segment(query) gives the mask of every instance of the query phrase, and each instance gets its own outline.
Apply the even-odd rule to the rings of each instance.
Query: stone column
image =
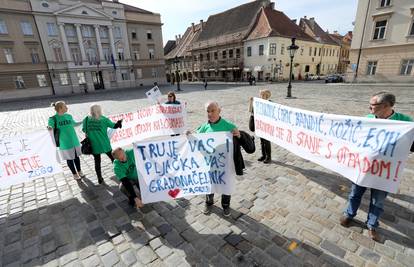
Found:
[[[94,25],[96,38],[98,49],[100,61],[100,63],[101,65],[103,61],[104,63],[104,56],[102,46],[101,40],[100,38],[99,25]]]
[[[71,62],[72,60],[69,48],[68,42],[66,36],[64,27],[64,23],[58,23],[60,31],[62,41],[67,62]]]
[[[86,55],[85,49],[84,47],[82,34],[81,29],[81,24],[75,24],[77,35],[79,45],[82,59],[83,63],[88,62]]]

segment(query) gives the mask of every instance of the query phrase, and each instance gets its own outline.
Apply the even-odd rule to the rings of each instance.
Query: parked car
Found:
[[[343,77],[341,75],[337,74],[332,74],[327,76],[326,75],[325,82],[326,83],[334,83],[343,82]]]
[[[319,76],[314,74],[306,74],[305,76],[305,80],[318,80],[319,78]]]

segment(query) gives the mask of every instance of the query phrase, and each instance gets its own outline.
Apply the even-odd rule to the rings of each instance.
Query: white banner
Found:
[[[30,181],[37,178],[56,174],[62,172],[61,167],[57,159],[56,147],[53,143],[51,135],[48,130],[44,130],[28,134],[1,139],[0,140],[0,188],[6,188],[16,184]]]
[[[142,202],[147,203],[162,201],[167,201],[192,195],[207,194],[211,193],[230,194],[233,192],[235,171],[233,157],[233,138],[231,133],[221,132],[167,137],[156,140],[134,143],[134,150],[136,165],[138,173]]]
[[[393,193],[397,193],[402,174],[414,136],[414,123],[408,122],[329,114],[318,113],[289,107],[256,98],[254,98],[255,132],[257,136],[267,139],[305,159],[309,160],[344,176],[360,186],[374,188]]]
[[[162,104],[158,105],[155,105],[140,109],[136,112],[132,112],[108,116],[108,118],[114,122],[123,118],[122,129],[110,130],[108,133],[113,148],[131,145],[135,141],[143,140],[148,138],[160,136],[166,136],[184,133],[187,129],[187,116],[185,104],[177,105]]]

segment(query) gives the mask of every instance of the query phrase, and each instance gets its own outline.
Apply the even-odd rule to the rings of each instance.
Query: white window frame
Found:
[[[104,47],[103,50],[104,58],[106,63],[109,64],[111,63],[111,55],[110,48],[106,47]]]
[[[374,21],[374,25],[373,31],[372,40],[384,40],[386,36],[388,23],[388,19],[379,19]],[[385,26],[381,26],[377,27],[377,23],[382,22],[384,21],[386,22]],[[378,27],[378,36],[376,36],[376,31]],[[383,30],[383,35],[381,39],[381,30]]]
[[[130,78],[130,74],[128,70],[122,70],[121,73],[122,80],[125,81],[132,79]]]
[[[37,48],[31,48],[30,53],[32,61],[33,64],[37,64],[40,63],[40,58]]]
[[[74,26],[69,24],[70,25],[66,25],[64,26],[65,28],[65,33],[67,37],[75,37],[76,35],[76,30]]]
[[[138,79],[142,79],[143,77],[142,69],[141,68],[137,68],[136,71],[136,78]]]
[[[13,52],[13,49],[11,48],[5,48],[3,49],[6,60],[6,63],[11,64],[15,63]]]
[[[31,36],[35,35],[33,33],[33,28],[31,23],[27,21],[21,21],[20,24],[21,29],[24,36]]]
[[[46,75],[44,74],[38,74],[36,75],[39,86],[40,87],[46,87],[48,86],[47,83]]]
[[[414,58],[410,58],[412,59],[403,59],[401,62],[400,75],[403,76],[407,76],[411,75],[414,65]],[[404,71],[403,69],[404,67]]]
[[[122,48],[118,48],[117,52],[117,56],[118,60],[123,61],[125,60],[124,49]]]
[[[153,34],[151,30],[147,30],[147,40],[153,40],[154,38],[153,39]]]
[[[158,72],[157,68],[151,68],[151,77],[154,78],[158,77]]]
[[[87,56],[89,64],[92,65],[96,65],[98,61],[97,55],[97,51],[93,48],[88,48],[86,51]]]
[[[60,73],[59,75],[59,79],[60,85],[64,86],[65,85],[69,85],[69,82],[68,73]]]
[[[56,23],[52,22],[48,22],[46,23],[47,27],[48,36],[58,36],[58,32],[57,28]]]
[[[81,85],[86,84],[86,80],[85,73],[83,72],[77,72],[76,75],[78,80],[78,84]]]
[[[388,7],[392,5],[392,0],[379,0],[379,8],[383,8]]]
[[[139,50],[135,50],[133,51],[134,59],[135,60],[140,60],[140,54]]]
[[[153,48],[148,48],[149,58],[150,59],[155,59],[155,49]]]
[[[378,61],[367,61],[367,70],[366,75],[367,75],[371,76],[376,75],[376,71],[378,66]]]
[[[411,20],[410,27],[409,26],[408,36],[410,37],[414,37],[414,16]],[[414,9],[412,12],[414,13]]]
[[[250,46],[249,45],[246,49],[246,53],[247,57],[251,57],[252,55],[252,47]]]
[[[23,89],[25,88],[25,84],[22,76],[15,76],[15,83],[16,89]]]
[[[91,25],[83,25],[82,28],[82,37],[90,38],[94,37],[93,31],[94,32]]]
[[[8,31],[6,21],[2,19],[0,19],[0,34],[8,34]]]
[[[56,63],[57,62],[62,62],[64,61],[61,47],[57,47],[53,48],[53,51]]]
[[[260,46],[259,44],[258,55],[260,56],[264,56],[264,46],[262,43]]]
[[[121,27],[117,26],[115,26],[114,29],[114,37],[118,39],[122,39],[122,32]]]

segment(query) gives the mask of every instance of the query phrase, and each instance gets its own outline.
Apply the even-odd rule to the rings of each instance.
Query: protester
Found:
[[[410,117],[404,114],[395,112],[393,108],[397,98],[393,94],[386,92],[378,92],[372,96],[369,103],[369,107],[371,112],[367,117],[371,118],[386,119],[404,121],[414,121]],[[380,239],[379,235],[376,230],[379,225],[379,219],[384,210],[383,209],[385,200],[387,196],[388,192],[372,188],[370,188],[371,194],[370,202],[366,224],[367,224],[369,237],[375,241],[379,241]],[[368,188],[353,183],[351,189],[348,199],[348,205],[343,215],[340,219],[340,224],[345,227],[349,226],[352,220],[356,215],[360,205],[363,195]]]
[[[264,163],[267,164],[271,163],[271,142],[263,138],[260,138],[261,146],[261,148],[262,156],[257,160]],[[266,89],[262,90],[260,90],[260,98],[261,98],[268,101],[271,96],[271,94],[270,90]],[[249,112],[250,111],[253,115],[253,98],[250,98]]]
[[[58,139],[54,141],[59,147],[59,151],[61,159],[66,160],[69,168],[72,173],[75,180],[79,180],[85,177],[81,170],[81,166],[79,156],[81,153],[80,144],[74,128],[76,126],[80,125],[82,122],[76,123],[71,115],[67,113],[68,108],[64,101],[58,101],[52,104],[56,112],[56,114],[48,119],[48,130],[58,129],[59,133]]]
[[[110,128],[116,129],[122,127],[122,119],[114,123],[106,117],[102,115],[102,110],[101,106],[95,104],[90,107],[90,116],[85,117],[82,123],[83,123],[82,130],[90,140],[92,148],[92,154],[94,158],[95,168],[99,184],[102,184],[104,180],[103,180],[101,168],[101,154],[105,153],[113,163],[114,159],[111,154],[112,150],[109,138],[107,133],[107,129]]]
[[[204,89],[207,90],[208,83],[206,77],[203,82]]]
[[[173,104],[178,105],[182,104],[180,102],[176,100],[176,96],[174,92],[173,91],[169,91],[171,92],[168,92],[167,96],[168,98],[167,102],[164,103],[167,104]]]
[[[211,101],[206,103],[205,107],[207,112],[208,122],[204,123],[197,129],[197,133],[222,132],[232,132],[234,136],[240,138],[240,133],[236,126],[232,123],[222,118],[221,118],[220,114],[221,110],[219,104]],[[231,196],[222,194],[221,202],[224,216],[231,216],[230,209],[230,204]],[[214,194],[206,195],[206,201],[204,211],[205,215],[206,214],[210,213],[212,205],[214,204]]]
[[[134,188],[134,184],[140,191],[138,180],[138,175],[136,167],[134,154],[133,149],[129,149],[125,151],[121,148],[117,148],[111,153],[114,159],[114,172],[117,178],[121,183],[119,187],[121,191],[128,197],[130,205],[139,208],[143,207],[143,204],[141,200],[136,194]]]

